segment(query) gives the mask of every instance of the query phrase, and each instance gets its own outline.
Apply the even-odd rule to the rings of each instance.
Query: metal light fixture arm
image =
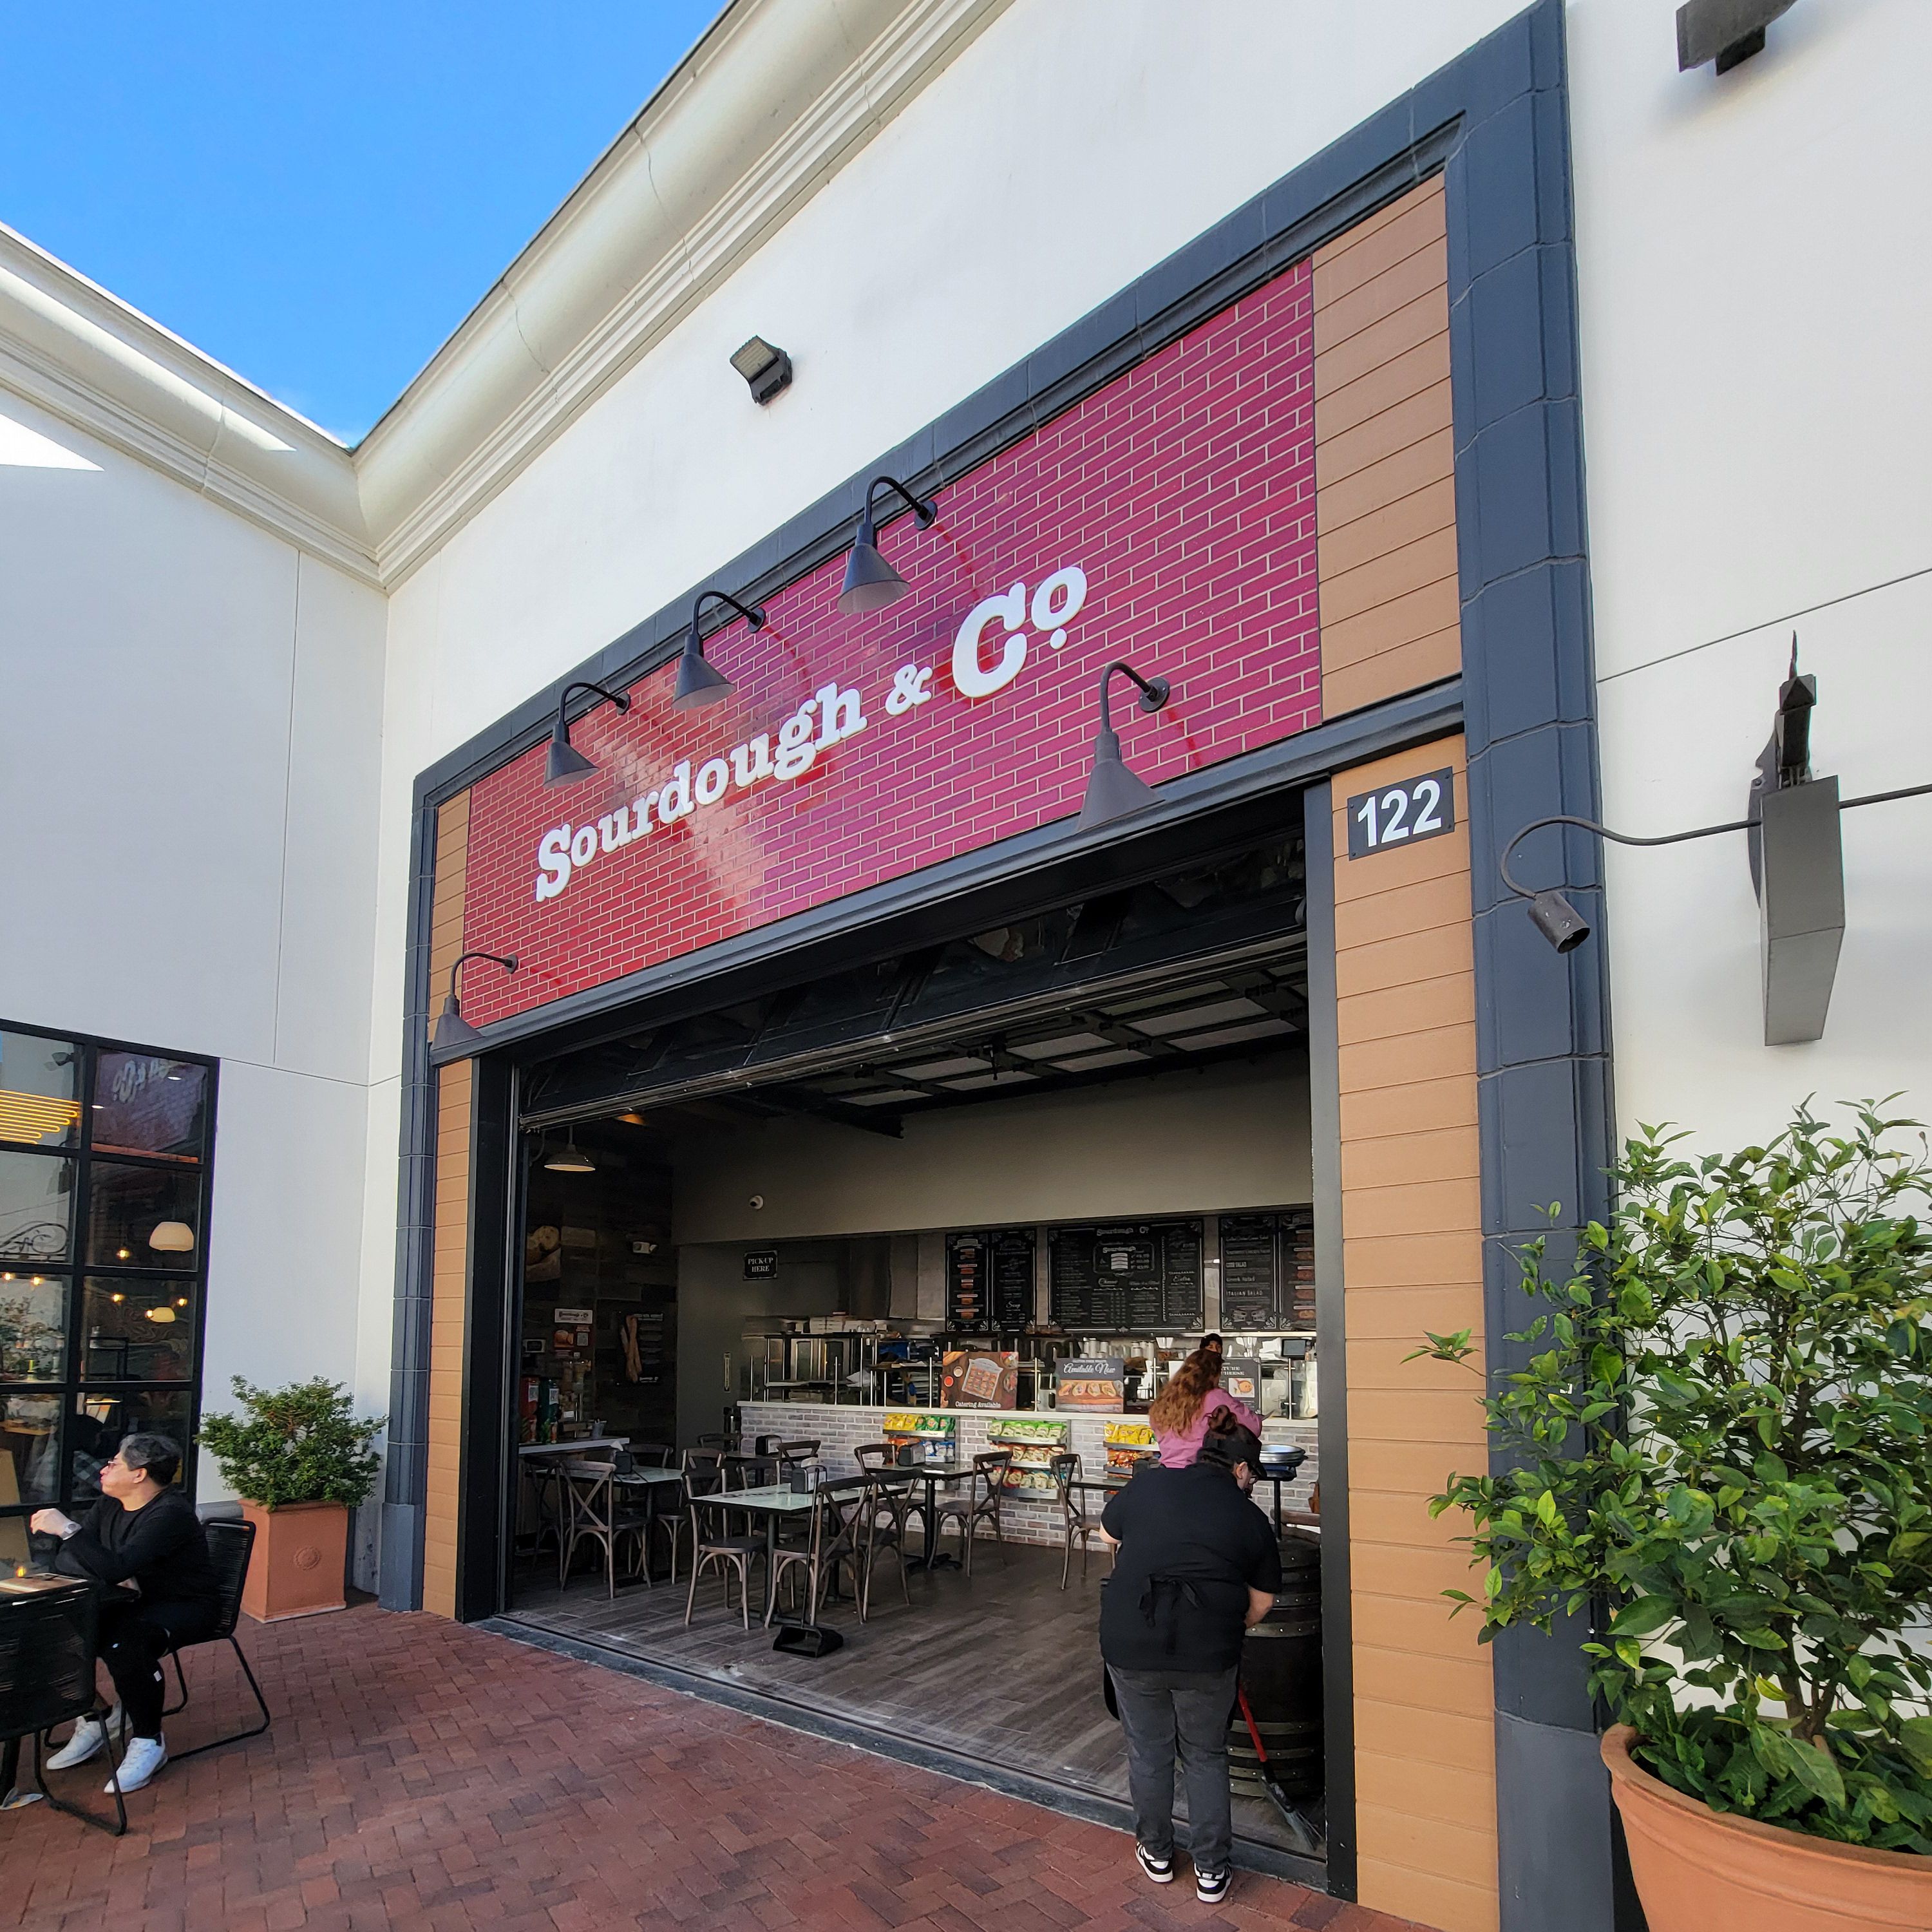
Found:
[[[1159,711],[1167,704],[1172,692],[1168,680],[1158,676],[1150,679],[1144,676],[1128,662],[1117,660],[1108,664],[1100,674],[1098,689],[1101,731],[1112,734],[1109,688],[1112,677],[1117,673],[1126,676],[1139,689],[1138,706],[1142,712],[1150,714]]]
[[[701,641],[700,618],[707,602],[723,603],[746,622],[754,632],[762,628],[766,620],[766,613],[762,606],[748,606],[729,593],[714,589],[703,591],[694,599],[690,628],[691,638]]]
[[[1636,847],[1662,846],[1730,832],[1749,830],[1755,821],[1744,819],[1693,829],[1676,833],[1647,837],[1622,834],[1598,822],[1570,814],[1556,814],[1534,820],[1521,828],[1506,844],[1498,859],[1498,871],[1504,883],[1517,897],[1534,898],[1535,890],[1525,887],[1511,874],[1508,861],[1520,842],[1539,830],[1559,824],[1574,825],[1618,844]],[[1932,794],[1932,782],[1840,801],[1840,811]]]
[[[882,472],[868,484],[865,502],[865,521],[868,526],[876,526],[876,518],[874,507],[878,491],[884,487],[896,491],[914,514],[920,529],[928,529],[938,517],[935,501],[918,496],[896,478]]]
[[[560,734],[567,731],[567,711],[572,694],[580,692],[591,692],[610,703],[620,713],[628,712],[631,701],[626,694],[611,691],[601,684],[586,680],[577,680],[566,685],[560,697],[556,729]]]
[[[498,956],[481,950],[471,950],[463,952],[452,964],[451,970],[449,997],[452,1000],[460,1000],[459,975],[464,964],[472,959],[484,959],[499,964],[508,973],[514,973],[518,962],[515,956]]]

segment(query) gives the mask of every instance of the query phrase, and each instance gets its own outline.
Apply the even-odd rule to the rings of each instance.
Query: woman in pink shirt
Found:
[[[1217,1410],[1228,1410],[1242,1426],[1260,1435],[1262,1418],[1219,1387],[1222,1359],[1219,1350],[1204,1347],[1187,1358],[1150,1403],[1148,1418],[1160,1444],[1161,1465],[1171,1468],[1185,1468],[1197,1460],[1207,1432],[1208,1420]]]

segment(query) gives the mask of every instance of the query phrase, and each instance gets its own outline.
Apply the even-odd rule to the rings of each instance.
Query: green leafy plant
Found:
[[[1574,1269],[1552,1269],[1546,1238],[1522,1251],[1522,1285],[1538,1312],[1511,1340],[1526,1346],[1525,1366],[1494,1377],[1485,1405],[1507,1473],[1452,1476],[1431,1509],[1468,1512],[1484,1594],[1447,1593],[1484,1618],[1484,1635],[1588,1610],[1597,1621],[1592,1684],[1613,1718],[1635,1728],[1636,1759],[1661,1780],[1714,1808],[1840,1841],[1932,1854],[1932,1732],[1924,1622],[1932,1610],[1932,1230],[1924,1219],[1932,1180],[1923,1133],[1864,1102],[1850,1132],[1834,1133],[1805,1106],[1772,1142],[1725,1157],[1681,1158],[1678,1136],[1647,1126],[1626,1144],[1612,1222],[1582,1232]],[[1474,1352],[1468,1332],[1430,1337],[1418,1356],[1468,1363]]]
[[[386,1418],[354,1419],[350,1395],[342,1386],[320,1378],[272,1390],[256,1388],[238,1375],[231,1384],[246,1414],[206,1417],[198,1441],[215,1457],[224,1478],[242,1497],[268,1509],[305,1502],[332,1502],[354,1507],[368,1498],[380,1466],[370,1445],[385,1426]]]

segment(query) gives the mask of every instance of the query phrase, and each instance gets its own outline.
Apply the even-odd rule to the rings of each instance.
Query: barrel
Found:
[[[1318,1796],[1324,1787],[1323,1703],[1319,1542],[1292,1534],[1282,1540],[1282,1585],[1268,1616],[1246,1634],[1240,1680],[1277,1785],[1292,1798]],[[1231,1776],[1237,1794],[1262,1796],[1264,1781],[1254,1746],[1238,1705],[1232,1718],[1228,1739]]]

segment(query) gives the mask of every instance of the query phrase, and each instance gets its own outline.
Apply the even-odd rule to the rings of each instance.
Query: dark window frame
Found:
[[[67,1160],[74,1163],[68,1257],[34,1270],[67,1283],[65,1346],[60,1377],[46,1380],[0,1378],[0,1400],[50,1396],[57,1402],[59,1419],[58,1483],[53,1498],[0,1506],[0,1522],[24,1520],[38,1508],[76,1508],[74,1420],[85,1400],[188,1396],[188,1409],[179,1484],[191,1501],[196,1494],[195,1440],[201,1416],[207,1324],[208,1260],[218,1100],[219,1061],[215,1057],[0,1018],[0,1032],[71,1046],[81,1058],[75,1087],[81,1116],[73,1144],[43,1147],[12,1141],[0,1142],[0,1150],[30,1158]],[[178,1286],[190,1299],[194,1318],[190,1373],[185,1380],[94,1378],[86,1375],[86,1282],[109,1276]],[[178,1155],[144,1154],[93,1146],[93,1124],[101,1057],[122,1054],[175,1062],[202,1069],[206,1082],[199,1155],[190,1160]],[[196,1246],[182,1268],[90,1257],[93,1168],[97,1161],[109,1168],[135,1168],[178,1178],[193,1173],[200,1184]],[[32,1262],[0,1264],[26,1273]]]

